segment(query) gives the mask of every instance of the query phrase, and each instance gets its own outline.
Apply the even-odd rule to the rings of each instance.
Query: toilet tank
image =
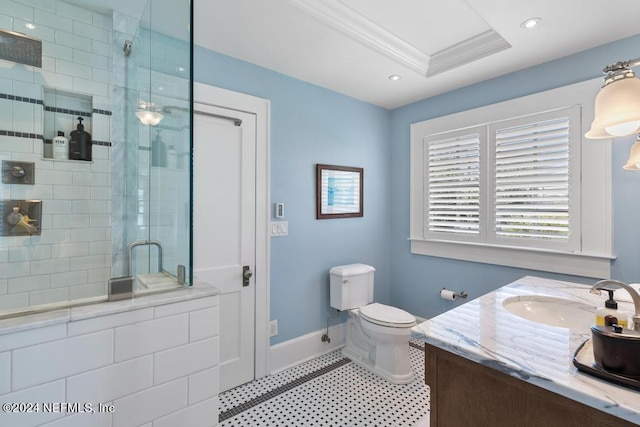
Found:
[[[330,306],[339,310],[347,310],[360,307],[373,302],[374,280],[374,276],[375,268],[365,264],[350,264],[348,265],[336,266],[330,269]]]

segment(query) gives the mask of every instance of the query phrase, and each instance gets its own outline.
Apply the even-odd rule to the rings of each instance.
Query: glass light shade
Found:
[[[146,110],[142,110],[135,113],[142,124],[154,126],[158,124],[164,118],[163,114],[159,113],[160,112]]]
[[[623,167],[623,169],[628,170],[640,170],[640,137],[631,147],[629,159],[628,158],[627,162]]]
[[[591,125],[590,129],[585,135],[586,138],[593,139],[604,139],[619,136],[629,135],[640,131],[640,81],[637,77],[633,76],[614,81],[604,86],[597,95],[595,102],[595,118]]]

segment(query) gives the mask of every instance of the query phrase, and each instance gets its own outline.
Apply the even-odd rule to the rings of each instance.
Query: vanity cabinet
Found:
[[[541,427],[623,427],[636,425],[542,388],[536,386],[487,366],[464,358],[429,344],[425,344],[425,381],[430,387],[430,426],[435,427],[467,427],[471,426],[512,427]]]

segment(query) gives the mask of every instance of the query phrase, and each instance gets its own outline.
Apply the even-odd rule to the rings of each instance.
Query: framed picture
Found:
[[[327,219],[338,218],[359,217],[363,217],[363,168],[318,164],[316,170],[317,182],[316,180],[317,200],[317,219]]]

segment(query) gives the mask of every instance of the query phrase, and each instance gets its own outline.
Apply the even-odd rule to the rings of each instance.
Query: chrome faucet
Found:
[[[633,330],[640,332],[640,294],[632,287],[622,282],[615,280],[601,280],[592,287],[590,291],[592,293],[600,295],[602,290],[608,290],[625,289],[630,294],[634,304],[635,309],[635,313],[632,317]]]
[[[131,257],[133,248],[140,246],[149,246],[153,245],[158,247],[158,271],[163,273],[163,267],[162,263],[163,255],[163,251],[161,242],[157,240],[138,240],[130,243],[127,248],[126,268],[127,276],[131,276]]]

